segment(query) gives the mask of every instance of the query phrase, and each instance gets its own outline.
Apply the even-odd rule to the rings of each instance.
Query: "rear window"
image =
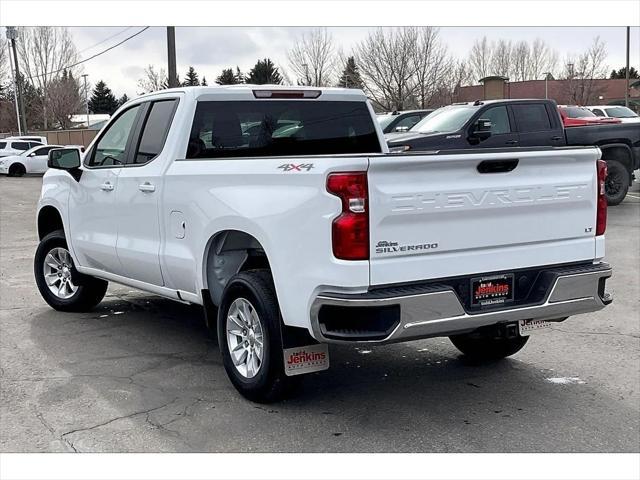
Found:
[[[139,164],[143,164],[148,162],[155,158],[162,150],[173,116],[176,100],[169,100],[165,101],[157,101],[152,104],[149,110],[139,145],[135,156],[134,163]]]
[[[520,132],[535,132],[539,131],[550,130],[551,126],[548,113],[544,104],[515,104],[512,107],[515,118]]]
[[[367,153],[379,153],[381,149],[369,110],[365,102],[256,100],[258,101],[208,101],[198,102],[190,135],[186,158],[215,158],[219,157],[313,155]]]

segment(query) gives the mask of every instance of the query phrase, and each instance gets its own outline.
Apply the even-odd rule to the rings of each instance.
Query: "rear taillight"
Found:
[[[331,173],[327,179],[327,188],[328,192],[339,197],[342,203],[342,212],[332,223],[332,237],[333,253],[336,258],[346,260],[369,260],[369,229],[367,172],[346,172],[344,173]]]
[[[606,229],[607,215],[607,201],[605,193],[605,184],[607,176],[607,163],[603,160],[598,160],[597,163],[598,190],[597,195],[597,208],[596,231],[596,235],[603,235]]]

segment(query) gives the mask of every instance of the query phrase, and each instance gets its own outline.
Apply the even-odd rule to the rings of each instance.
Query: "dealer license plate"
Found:
[[[471,280],[471,305],[477,307],[477,306],[486,307],[495,306],[507,303],[513,301],[513,274],[504,274],[487,277],[476,278]]]
[[[540,320],[519,320],[519,332],[521,336],[527,336],[535,332],[549,328],[551,325],[551,323],[546,321]]]

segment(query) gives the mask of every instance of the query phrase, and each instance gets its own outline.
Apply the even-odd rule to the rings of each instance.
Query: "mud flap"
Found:
[[[218,309],[214,304],[211,298],[210,293],[208,289],[202,289],[201,292],[202,296],[205,320],[205,325],[208,331],[210,336],[217,341],[217,315]]]
[[[292,327],[282,324],[281,332],[284,360],[284,368],[286,376],[293,376],[325,370],[329,368],[329,358],[328,345],[316,341],[305,328]]]

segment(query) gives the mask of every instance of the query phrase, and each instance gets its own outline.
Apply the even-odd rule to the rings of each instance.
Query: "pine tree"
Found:
[[[129,97],[128,97],[125,92],[118,100],[118,105],[119,107],[123,105],[128,101],[129,101]]]
[[[199,86],[200,82],[198,78],[198,75],[195,70],[194,67],[190,66],[186,75],[185,78],[184,83],[183,81],[182,86]]]
[[[107,87],[105,82],[101,80],[96,85],[93,91],[92,96],[89,100],[89,110],[95,114],[113,114],[118,107],[118,101],[110,89]]]
[[[610,79],[626,79],[626,67],[623,67],[618,70],[613,69],[610,75]],[[629,78],[632,79],[636,79],[640,78],[638,71],[633,67],[630,67],[629,72]]]
[[[208,84],[206,80],[206,78],[204,75],[202,81],[201,85],[204,86],[208,86]]]
[[[282,84],[282,78],[277,68],[269,58],[265,58],[264,60],[259,60],[256,64],[250,71],[246,79],[246,83],[253,84]]]
[[[348,57],[342,74],[338,82],[337,87],[363,89],[364,84],[360,75],[358,67],[353,56]]]
[[[237,80],[236,76],[233,72],[232,67],[227,69],[223,69],[221,74],[216,78],[216,83],[220,85],[231,85],[239,83]]]
[[[239,67],[237,65],[235,74],[236,82],[237,84],[241,84],[245,83],[246,79],[246,78],[245,74],[241,71]]]

